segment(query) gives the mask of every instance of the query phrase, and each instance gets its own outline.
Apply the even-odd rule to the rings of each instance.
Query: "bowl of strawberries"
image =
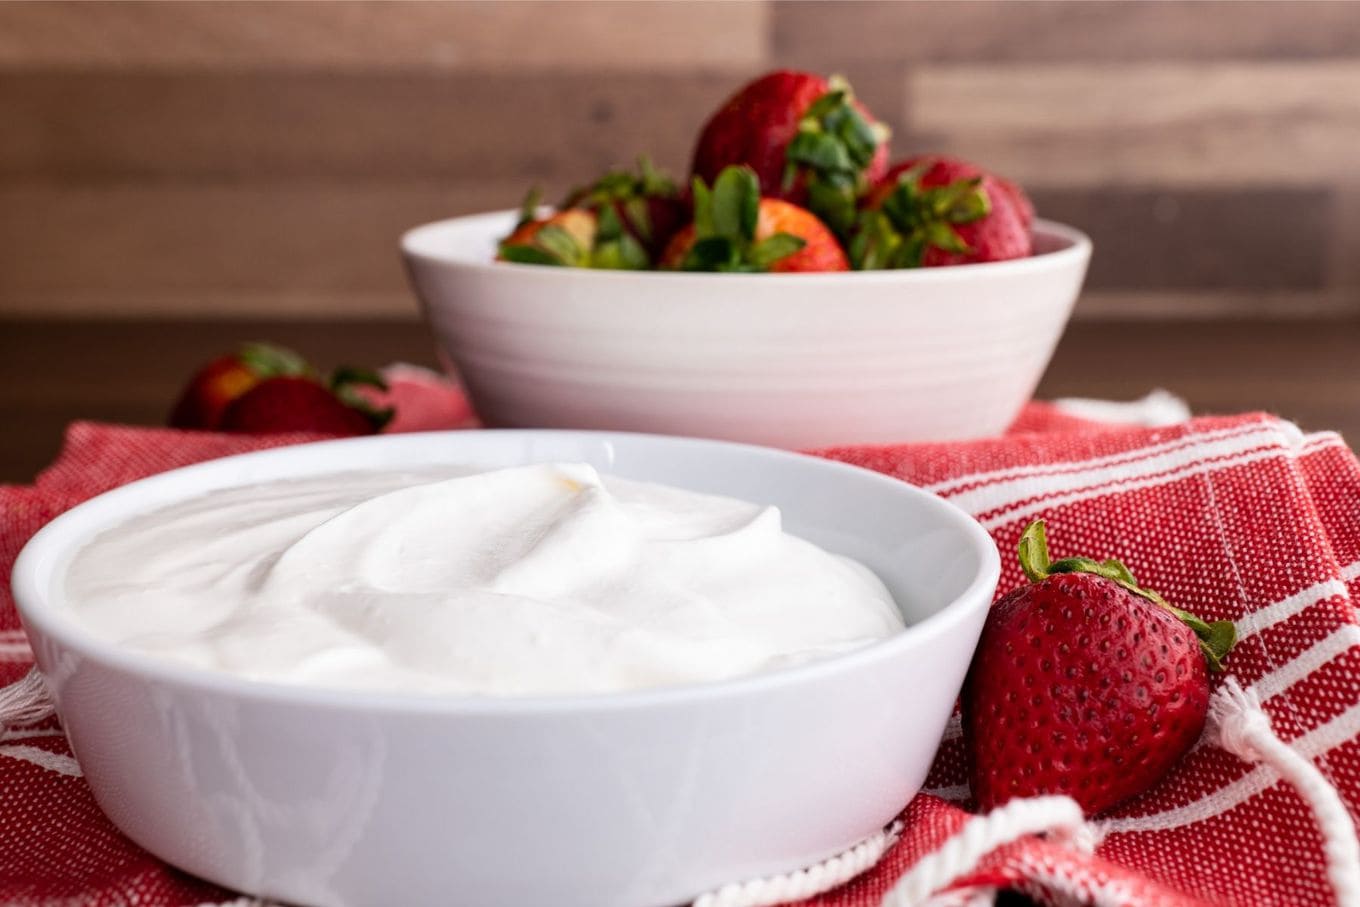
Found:
[[[712,115],[697,137],[688,184],[669,178],[642,159],[636,171],[614,170],[550,208],[531,196],[519,210],[459,217],[414,228],[401,239],[406,266],[446,366],[461,378],[487,425],[609,429],[711,437],[791,448],[987,436],[1004,430],[1034,391],[1070,314],[1086,272],[1092,244],[1079,230],[1038,218],[1021,187],[968,161],[924,153],[891,161],[888,134],[842,80],[779,70],[744,86]]]

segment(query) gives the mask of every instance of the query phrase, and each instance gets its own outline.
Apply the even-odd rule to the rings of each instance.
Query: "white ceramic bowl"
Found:
[[[911,798],[925,777],[966,669],[999,575],[999,557],[989,536],[961,510],[904,483],[854,467],[778,451],[690,439],[584,433],[487,431],[388,436],[314,444],[234,457],[169,472],[107,493],[59,517],[35,536],[16,561],[13,586],[21,616],[82,768],[102,809],[134,841],[183,870],[249,893],[307,905],[669,905],[730,881],[789,870],[827,857],[880,828]],[[778,504],[791,531],[869,564],[893,591],[911,627],[890,639],[830,660],[733,681],[612,695],[503,699],[346,692],[255,682],[180,666],[102,642],[67,612],[62,593],[64,564],[92,535],[144,511],[217,488],[342,470],[399,468],[445,463],[499,466],[547,460],[584,461],[613,474]]]
[[[1080,288],[1091,251],[1090,240],[1072,228],[1045,221],[1035,223],[1036,255],[1023,260],[943,268],[831,274],[713,274],[591,271],[493,262],[497,240],[508,232],[516,215],[507,212],[450,219],[413,229],[401,239],[407,267],[447,366],[461,374],[477,410],[488,425],[626,430],[721,438],[789,448],[988,436],[1003,431],[1032,394],[1052,354]]]

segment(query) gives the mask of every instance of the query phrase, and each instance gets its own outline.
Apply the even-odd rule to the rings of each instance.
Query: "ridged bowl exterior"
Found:
[[[788,448],[848,444],[981,437],[1003,431],[1033,393],[1064,328],[1083,281],[1091,250],[1090,240],[1074,229],[1046,221],[1035,222],[1036,256],[1018,261],[903,271],[826,274],[707,274],[591,271],[493,262],[496,240],[513,225],[513,213],[461,217],[416,228],[402,238],[407,267],[446,365],[462,376],[478,412],[490,426],[624,430],[728,439]]]

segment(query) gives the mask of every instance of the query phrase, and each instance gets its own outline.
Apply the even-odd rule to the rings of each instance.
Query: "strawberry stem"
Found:
[[[1155,591],[1140,586],[1127,566],[1115,559],[1100,561],[1085,557],[1067,557],[1054,562],[1050,560],[1044,520],[1035,520],[1026,527],[1019,540],[1018,556],[1023,572],[1031,582],[1038,583],[1052,575],[1064,573],[1089,573],[1109,579],[1129,591],[1169,611],[1194,631],[1211,670],[1221,673],[1223,660],[1236,643],[1235,625],[1230,621],[1207,622],[1193,614],[1173,606]]]

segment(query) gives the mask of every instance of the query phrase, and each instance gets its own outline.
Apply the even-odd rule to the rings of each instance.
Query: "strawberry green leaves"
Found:
[[[500,260],[513,263],[555,266],[570,266],[567,262],[560,259],[549,252],[534,245],[520,244],[502,244],[499,249],[499,256]]]
[[[542,191],[535,185],[527,191],[521,205],[516,225],[516,229],[533,222],[538,216],[539,209],[542,203]]]
[[[669,235],[658,235],[658,228],[667,226],[655,223],[658,210],[675,215],[679,214],[673,208],[680,205],[678,187],[669,176],[654,166],[650,159],[644,155],[638,158],[636,172],[620,169],[609,171],[592,184],[573,190],[561,204],[560,209],[581,208],[599,212],[613,211],[625,229],[643,246],[652,246],[664,241]]]
[[[1050,562],[1044,520],[1035,520],[1026,527],[1019,540],[1018,555],[1023,572],[1031,582],[1038,583],[1050,576],[1063,573],[1088,573],[1106,578],[1131,592],[1168,610],[1189,627],[1200,641],[1200,647],[1212,671],[1221,673],[1223,660],[1236,643],[1235,625],[1230,621],[1208,622],[1167,602],[1159,593],[1139,586],[1132,573],[1122,562],[1114,559],[1099,561],[1084,557],[1071,557]]]
[[[866,189],[864,173],[888,137],[887,127],[869,121],[856,105],[849,84],[839,76],[830,80],[831,90],[814,101],[803,114],[797,132],[785,149],[784,190],[790,189],[801,174],[805,177],[808,196],[808,207],[839,235],[847,235],[855,220],[857,199]]]
[[[650,257],[639,241],[626,228],[614,207],[605,207],[600,210],[594,246],[589,255],[587,267],[599,269],[624,270],[638,270],[652,267]]]
[[[979,177],[958,180],[944,186],[922,187],[921,179],[931,168],[933,162],[926,160],[900,174],[896,182],[877,205],[862,212],[850,249],[852,261],[862,270],[921,267],[927,249],[934,247],[955,254],[967,254],[972,251],[954,227],[980,220],[991,212],[991,203]]]
[[[580,267],[585,266],[589,250],[582,244],[566,228],[550,224],[540,229],[534,238],[535,245],[555,262],[565,265]]]
[[[804,239],[788,233],[777,233],[760,240],[756,239],[760,209],[760,187],[755,172],[745,166],[731,166],[722,170],[711,189],[698,177],[693,184],[695,241],[679,266],[684,271],[763,272],[779,261],[801,250],[806,244]]]
[[[372,422],[375,431],[380,431],[395,415],[395,407],[378,408],[372,405],[356,388],[367,386],[384,392],[388,390],[388,385],[384,378],[375,370],[350,366],[339,366],[331,375],[329,381],[329,389],[346,405],[361,412]]]
[[[652,268],[657,245],[672,234],[682,206],[675,183],[643,157],[639,159],[637,174],[626,170],[612,170],[589,185],[572,191],[555,213],[544,215],[539,208],[539,193],[534,189],[525,200],[515,230],[500,244],[498,258],[513,263],[596,269],[635,270]],[[657,224],[658,213],[663,223]]]
[[[639,241],[625,226],[615,207],[609,204],[601,208],[598,213],[578,208],[569,208],[540,221],[534,220],[520,226],[499,248],[499,259],[513,263],[582,268],[639,270],[651,267],[651,258]]]
[[[711,190],[697,178],[693,185],[696,235],[699,240],[713,237],[750,240],[754,237],[758,221],[760,192],[758,182],[753,171],[743,167],[729,167],[722,171]]]
[[[541,191],[535,186],[524,197],[514,232],[499,244],[498,258],[505,261],[523,264],[559,266],[584,266],[587,250],[568,226],[576,222],[568,219],[569,212],[540,218]],[[583,232],[578,225],[576,233]]]
[[[650,159],[645,155],[638,158],[637,173],[621,169],[609,171],[592,184],[573,190],[562,203],[561,208],[592,207],[613,201],[625,201],[651,197],[675,198],[678,194],[677,186],[671,178],[654,166]]]
[[[258,377],[263,378],[279,376],[299,376],[313,373],[312,367],[301,355],[290,349],[260,342],[250,342],[242,345],[237,354],[239,361]]]
[[[568,231],[555,225],[550,224],[544,226],[535,233],[530,243],[517,244],[503,243],[499,251],[501,259],[514,263],[572,267],[588,267],[588,253]]]
[[[803,239],[788,233],[778,233],[751,245],[749,252],[750,263],[763,272],[779,261],[802,250],[806,243]]]

